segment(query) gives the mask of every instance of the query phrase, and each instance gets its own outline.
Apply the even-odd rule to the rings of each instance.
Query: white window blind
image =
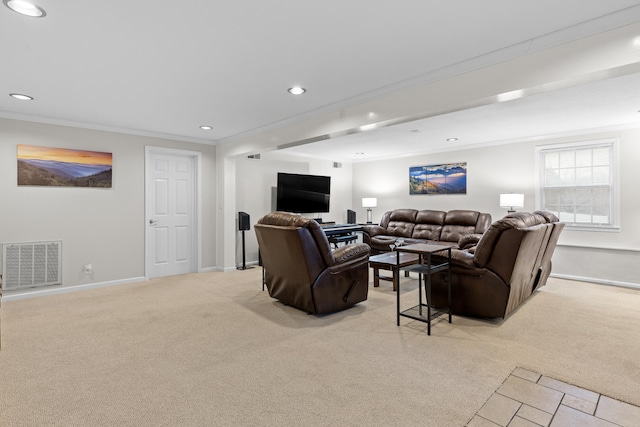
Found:
[[[539,194],[540,208],[553,212],[570,227],[609,228],[617,226],[616,213],[617,208],[616,203],[617,149],[615,139],[604,141],[594,141],[575,144],[556,145],[539,148],[540,182]]]

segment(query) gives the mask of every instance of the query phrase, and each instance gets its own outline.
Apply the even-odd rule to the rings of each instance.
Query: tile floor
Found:
[[[507,427],[561,427],[640,426],[640,408],[533,372],[517,367],[498,389],[468,423],[467,427],[493,427],[498,426]]]

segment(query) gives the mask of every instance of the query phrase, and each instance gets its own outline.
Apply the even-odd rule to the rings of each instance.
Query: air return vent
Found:
[[[2,286],[4,290],[11,290],[57,284],[61,284],[61,241],[49,241],[51,242],[16,243],[3,244],[3,255]]]

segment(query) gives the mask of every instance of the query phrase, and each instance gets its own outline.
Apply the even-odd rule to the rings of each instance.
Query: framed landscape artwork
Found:
[[[456,163],[410,167],[409,173],[410,177],[410,194],[466,194],[467,172],[467,162]]]
[[[112,188],[112,153],[23,145],[18,145],[17,152],[17,175],[18,186],[53,186],[76,187],[93,187]]]

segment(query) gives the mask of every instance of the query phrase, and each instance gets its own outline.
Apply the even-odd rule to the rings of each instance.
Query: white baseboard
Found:
[[[40,288],[32,288],[22,291],[8,291],[12,293],[1,297],[1,302],[6,302],[29,298],[67,293],[90,289],[134,283],[149,280],[144,277],[136,277],[132,278],[104,282],[77,285],[61,286],[51,286]],[[229,267],[225,268],[219,267],[207,267],[200,270],[201,273],[214,272],[229,272],[236,271],[238,267]],[[252,264],[257,265],[257,261],[246,264],[250,265]]]
[[[245,262],[245,266],[248,268],[246,269],[259,266],[259,261],[247,261],[249,262]],[[238,264],[235,269],[237,269],[241,270],[242,264]]]
[[[2,302],[6,302],[35,297],[68,293],[73,292],[90,289],[135,283],[145,281],[145,277],[130,278],[112,281],[70,286],[54,287],[49,287],[41,289],[34,289],[2,296]],[[597,284],[622,287],[636,289],[640,289],[640,283],[635,283],[616,281],[569,275],[558,274],[552,273],[550,276],[555,278],[593,283]],[[211,267],[200,270],[202,272],[212,272],[216,271],[229,272],[236,271],[238,267],[229,267],[225,268],[217,267]],[[252,262],[247,265],[257,265],[259,262]]]
[[[234,267],[229,267],[219,268],[218,272],[219,271],[228,272],[236,271],[241,269],[242,264],[239,264]],[[247,268],[259,266],[259,262],[257,261],[250,261],[245,263],[245,264]]]
[[[602,279],[593,278],[559,274],[551,273],[550,276],[555,278],[593,283],[597,284],[613,286],[623,287],[627,288],[640,289],[640,283],[634,283],[617,281]]]
[[[96,288],[128,284],[145,281],[145,277],[138,277],[134,278],[131,278],[105,282],[78,285],[64,286],[54,286],[36,289],[25,290],[25,291],[2,296],[2,302],[6,302],[35,297],[61,294]]]

